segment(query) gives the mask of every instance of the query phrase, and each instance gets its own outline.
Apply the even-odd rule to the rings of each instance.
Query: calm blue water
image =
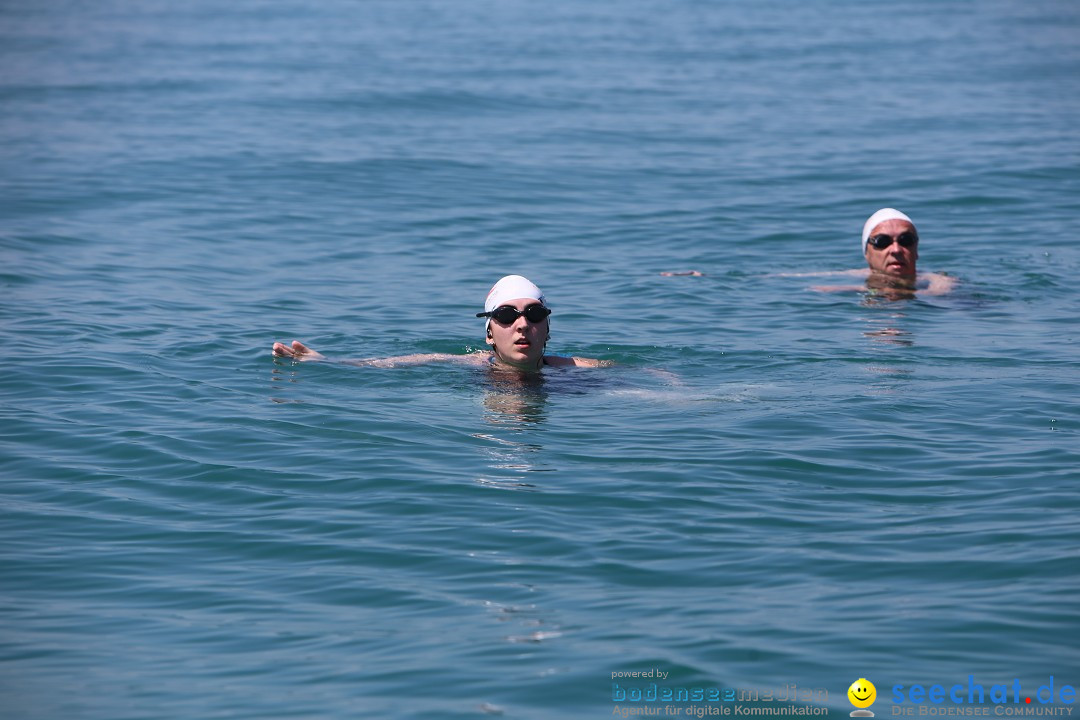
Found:
[[[0,704],[5,718],[611,718],[613,672],[661,669],[674,687],[827,688],[830,717],[846,718],[848,684],[863,676],[878,684],[878,717],[891,713],[891,686],[963,682],[1080,685],[1080,355],[1080,251],[1072,228],[1080,214],[1080,5],[1069,0],[728,2],[458,0],[103,2],[9,0],[0,5],[0,319],[6,354],[0,379]],[[482,348],[482,322],[474,318],[492,281],[514,271],[536,280],[553,304],[551,351],[617,360],[614,369],[554,372],[522,385],[457,365],[383,369],[272,360],[271,342],[297,338],[338,359]],[[959,276],[955,294],[900,301],[808,290],[820,280],[775,275],[858,268],[862,220],[886,204],[909,212],[922,232],[920,268]],[[661,270],[699,269],[705,277],[660,277]]]

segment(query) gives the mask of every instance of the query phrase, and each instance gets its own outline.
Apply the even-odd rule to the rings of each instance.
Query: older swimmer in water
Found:
[[[908,297],[917,293],[921,295],[942,295],[952,291],[957,279],[941,273],[917,273],[919,235],[910,217],[894,208],[884,208],[874,213],[864,224],[862,235],[862,247],[869,269],[836,272],[799,274],[794,276],[838,274],[855,275],[866,278],[865,285],[846,285],[814,286],[814,290],[828,292],[871,289],[889,296]]]
[[[354,361],[346,361],[356,365],[388,367],[446,361],[481,365],[488,364],[496,368],[531,373],[539,372],[544,366],[561,367],[595,367],[611,365],[612,362],[586,358],[545,355],[546,344],[550,337],[550,309],[541,290],[528,279],[518,275],[508,275],[499,280],[491,289],[485,302],[484,311],[476,316],[485,318],[486,341],[493,349],[464,355],[433,353]],[[291,358],[299,361],[322,360],[326,357],[297,341],[289,345],[277,342],[273,346],[273,356]]]

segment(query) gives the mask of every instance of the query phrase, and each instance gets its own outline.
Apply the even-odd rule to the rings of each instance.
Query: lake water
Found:
[[[658,681],[612,674],[659,669],[671,688],[824,689],[830,717],[848,716],[847,686],[860,677],[878,685],[877,716],[894,713],[893,685],[969,683],[1080,686],[1080,337],[1080,249],[1070,229],[1080,213],[1080,5],[1066,0],[958,1],[459,0],[100,2],[9,0],[0,5],[0,320],[6,351],[0,382],[0,707],[4,718],[603,718],[664,703],[620,703],[618,692]],[[506,273],[524,273],[545,289],[553,309],[550,351],[616,360],[613,369],[556,371],[522,384],[452,363],[393,369],[273,360],[272,341],[300,339],[336,359],[483,349],[481,307],[489,285]],[[955,293],[907,300],[810,290],[820,279],[779,275],[859,268],[862,221],[883,205],[907,211],[921,230],[920,267],[959,277]],[[694,268],[704,277],[659,275]]]

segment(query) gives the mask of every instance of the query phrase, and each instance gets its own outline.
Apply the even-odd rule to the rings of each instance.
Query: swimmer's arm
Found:
[[[810,289],[817,292],[841,292],[864,291],[868,288],[864,285],[825,285],[811,286]]]
[[[927,273],[922,277],[929,282],[928,287],[920,292],[921,295],[943,295],[951,292],[957,283],[957,279],[942,273]]]
[[[774,273],[765,275],[764,277],[812,277],[841,276],[864,277],[868,276],[869,272],[869,268],[858,268],[856,269],[833,271],[822,271],[799,273]]]
[[[668,277],[679,276],[685,276],[702,277],[706,274],[697,270],[686,270],[684,271],[665,271],[658,273],[662,276]]]
[[[490,353],[478,352],[465,355],[457,355],[441,353],[418,354],[385,358],[376,358],[356,360],[346,360],[342,363],[359,366],[382,367],[395,367],[415,365],[437,362],[455,362],[471,364],[481,364]],[[324,355],[307,347],[298,341],[293,341],[290,346],[276,341],[273,346],[273,356],[278,357],[287,357],[297,361],[318,361],[328,359]]]
[[[443,353],[433,353],[417,354],[384,358],[377,358],[354,360],[345,360],[344,363],[363,367],[372,367],[389,368],[410,366],[440,362],[446,362],[478,365],[482,364],[491,354],[483,351],[464,355],[458,355]]]
[[[549,366],[556,367],[585,367],[589,368],[604,367],[609,367],[614,365],[614,361],[589,358],[546,355],[544,357],[544,363]]]

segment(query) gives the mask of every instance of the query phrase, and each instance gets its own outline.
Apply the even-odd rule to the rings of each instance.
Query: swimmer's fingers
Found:
[[[322,354],[309,348],[298,341],[293,341],[290,347],[278,342],[274,343],[273,348],[273,354],[278,357],[289,357],[295,360],[301,361],[312,360],[321,360],[326,358]]]
[[[320,353],[309,348],[298,341],[293,341],[292,345],[293,357],[300,360],[318,360],[325,359],[325,356]]]

